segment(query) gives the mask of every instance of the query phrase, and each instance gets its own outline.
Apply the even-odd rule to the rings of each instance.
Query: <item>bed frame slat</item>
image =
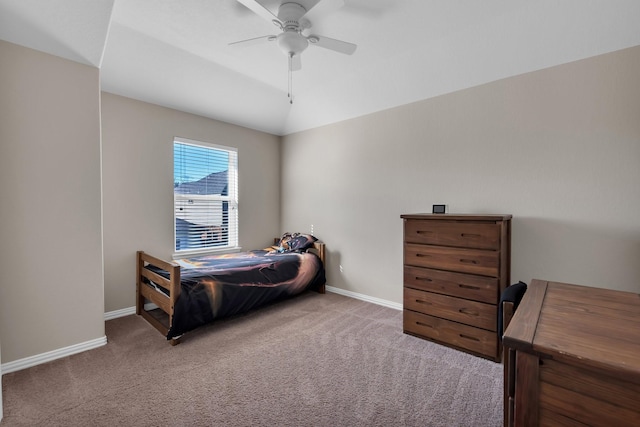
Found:
[[[179,267],[177,263],[173,262],[168,262],[156,257],[149,255],[142,251],[139,251],[142,261],[160,268],[166,271],[171,271],[174,267]]]
[[[147,285],[143,285],[141,288],[141,294],[147,299],[151,302],[156,305],[166,313],[168,313],[170,305],[169,297]]]
[[[140,315],[165,336],[168,332],[168,328],[159,320],[151,315],[148,311],[142,311]]]
[[[170,290],[171,281],[160,275],[150,270],[142,268],[141,276],[145,277],[151,281],[167,290]]]

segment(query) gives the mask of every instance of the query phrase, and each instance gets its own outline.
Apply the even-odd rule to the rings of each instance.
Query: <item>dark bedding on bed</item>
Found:
[[[296,295],[308,289],[315,289],[325,283],[325,272],[321,260],[313,252],[299,252],[276,253],[260,250],[233,254],[217,255],[175,260],[181,267],[181,292],[175,304],[173,321],[166,339],[173,339],[197,327],[223,317],[246,312],[272,302]],[[168,273],[151,267],[147,267],[167,277]]]

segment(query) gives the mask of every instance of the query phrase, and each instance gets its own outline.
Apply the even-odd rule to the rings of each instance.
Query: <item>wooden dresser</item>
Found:
[[[640,294],[536,280],[532,280],[504,335],[505,355],[505,426],[640,426]]]
[[[404,269],[403,326],[404,332],[434,341],[496,361],[500,361],[501,349],[498,342],[497,327],[498,304],[501,291],[509,285],[510,269],[511,215],[404,214]]]

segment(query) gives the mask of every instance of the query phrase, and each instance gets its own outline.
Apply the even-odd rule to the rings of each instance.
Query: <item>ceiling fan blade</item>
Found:
[[[289,67],[289,71],[297,71],[301,70],[302,66],[301,61],[301,56],[299,55],[294,55],[290,58]]]
[[[344,6],[344,0],[320,0],[308,10],[304,16],[304,18],[312,22],[318,18],[322,19],[323,17],[340,8]]]
[[[236,0],[242,4],[267,21],[276,23],[281,26],[281,23],[277,16],[273,14],[270,10],[266,8],[255,0]]]
[[[315,35],[312,35],[308,37],[310,44],[318,46],[341,53],[345,54],[350,55],[354,53],[357,47],[355,44],[334,39],[327,37]]]
[[[266,36],[262,36],[249,39],[242,40],[229,43],[229,46],[236,45],[247,46],[259,44],[263,44],[265,42],[273,41],[277,39],[277,36],[273,35],[268,35]]]

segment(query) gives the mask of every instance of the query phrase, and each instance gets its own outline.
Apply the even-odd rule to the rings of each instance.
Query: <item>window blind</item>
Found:
[[[175,252],[199,251],[211,249],[223,249],[236,247],[238,243],[238,220],[237,149],[179,138],[174,138],[174,204]]]

